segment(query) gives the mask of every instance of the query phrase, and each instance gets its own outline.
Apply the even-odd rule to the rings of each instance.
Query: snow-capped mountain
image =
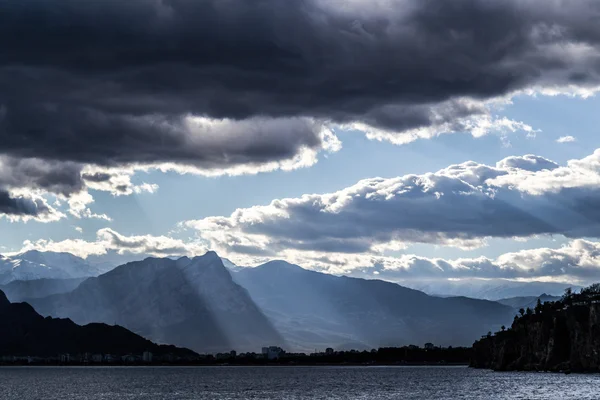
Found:
[[[6,256],[0,255],[0,284],[6,284],[13,281],[18,280],[57,279],[62,279],[83,278],[97,276],[105,272],[108,267],[102,266],[92,265],[81,258],[68,253],[43,252],[32,250],[12,256]]]

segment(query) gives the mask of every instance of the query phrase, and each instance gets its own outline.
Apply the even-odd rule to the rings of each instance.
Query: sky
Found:
[[[69,252],[88,259],[117,261],[148,256],[200,255],[211,249],[239,265],[252,266],[274,259],[284,259],[310,269],[339,274],[356,273],[386,279],[448,279],[499,278],[583,283],[600,280],[600,143],[597,138],[600,78],[600,6],[596,1],[522,0],[391,0],[363,1],[307,0],[300,2],[223,0],[41,1],[0,0],[0,159],[0,253],[11,254],[32,249]]]

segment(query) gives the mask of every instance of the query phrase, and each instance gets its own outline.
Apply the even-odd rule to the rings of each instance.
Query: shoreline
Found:
[[[170,364],[147,364],[142,363],[138,364],[124,364],[80,363],[58,364],[32,363],[24,363],[20,364],[17,363],[13,364],[0,364],[0,368],[21,367],[46,367],[50,368],[59,367],[89,367],[93,368],[98,367],[105,367],[109,368],[114,367],[118,368],[159,367],[435,367],[467,367],[471,368],[468,363],[347,363],[343,364],[329,363],[300,364],[296,363],[247,364],[236,363],[204,364],[192,363]]]

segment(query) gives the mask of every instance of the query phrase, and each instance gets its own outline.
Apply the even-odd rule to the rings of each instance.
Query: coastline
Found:
[[[114,364],[86,363],[55,364],[49,363],[29,363],[0,364],[0,369],[4,368],[19,367],[44,367],[53,368],[57,367],[108,368],[133,368],[146,367],[150,368],[155,367],[231,367],[325,367],[421,367],[467,367],[471,368],[468,363],[461,363],[346,363],[342,364],[338,363],[308,363],[304,364],[292,363],[266,363],[260,364],[224,363],[206,364],[194,363],[164,364],[156,363],[146,364],[142,363],[132,364]]]

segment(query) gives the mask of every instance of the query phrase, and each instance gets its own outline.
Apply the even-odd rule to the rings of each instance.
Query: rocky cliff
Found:
[[[516,317],[512,325],[508,330],[489,335],[474,343],[471,363],[471,367],[492,369],[501,371],[514,370],[528,370],[594,372],[600,371],[600,302],[597,287],[593,289],[584,289],[581,294],[568,294],[560,301],[540,304],[533,310],[521,310],[521,317]]]

